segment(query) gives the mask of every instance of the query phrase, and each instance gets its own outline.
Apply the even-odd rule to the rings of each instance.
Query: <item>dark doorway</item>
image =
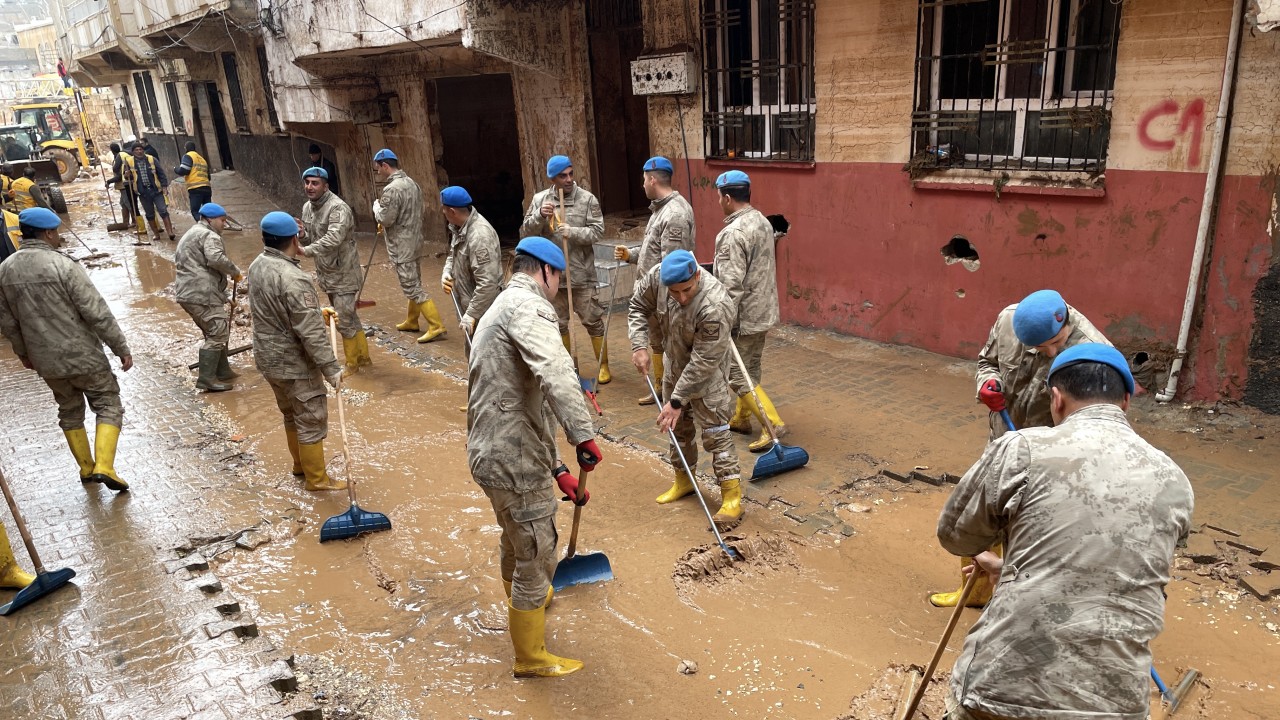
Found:
[[[461,186],[467,189],[479,211],[494,227],[505,244],[515,244],[523,214],[524,193],[521,173],[515,105],[510,74],[494,74],[437,79],[427,87],[431,114],[438,119],[443,151],[440,163],[447,174],[448,184]]]
[[[598,175],[596,192],[605,213],[647,208],[648,201],[643,192],[641,168],[649,155],[648,107],[645,97],[634,95],[631,90],[630,63],[643,52],[644,43],[639,0],[592,0],[586,4]]]
[[[230,147],[229,132],[225,116],[223,112],[218,89],[216,83],[205,83],[210,119],[214,128],[217,149],[222,168],[227,169],[234,169]]]

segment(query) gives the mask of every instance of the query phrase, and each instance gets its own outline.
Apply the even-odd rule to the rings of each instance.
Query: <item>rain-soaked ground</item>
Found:
[[[197,331],[172,300],[171,243],[134,249],[129,234],[106,235],[101,191],[85,180],[68,187],[74,228],[88,244],[111,255],[86,264],[125,328],[140,367],[120,379],[128,412],[118,466],[135,487],[129,497],[78,487],[45,388],[0,348],[0,388],[7,412],[0,462],[27,510],[49,565],[78,564],[77,585],[10,619],[0,666],[0,715],[19,717],[275,717],[311,705],[330,718],[583,717],[888,718],[900,693],[904,666],[926,664],[950,612],[929,607],[924,595],[957,584],[957,562],[938,548],[932,532],[947,489],[944,474],[960,475],[985,441],[985,415],[973,404],[970,362],[793,328],[777,332],[766,355],[766,384],[811,461],[809,467],[751,486],[747,520],[732,534],[756,552],[751,561],[717,569],[710,553],[689,553],[712,541],[694,498],[663,507],[652,500],[670,481],[650,409],[634,405],[644,385],[626,363],[625,322],[612,323],[616,380],[600,392],[605,461],[591,479],[593,500],[584,510],[578,551],[606,553],[616,576],[610,582],[571,588],[557,596],[548,616],[549,649],[587,662],[583,672],[558,680],[513,680],[503,591],[496,575],[498,527],[466,464],[464,360],[459,330],[428,346],[394,330],[405,304],[381,249],[364,294],[379,304],[362,312],[376,364],[351,379],[344,394],[360,506],[389,515],[393,531],[321,546],[316,539],[323,519],[347,510],[346,493],[307,494],[292,476],[277,409],[248,352],[233,361],[242,375],[233,392],[200,396],[185,365],[195,359]],[[1280,598],[1259,601],[1238,583],[1268,578],[1260,568],[1275,556],[1230,545],[1280,549],[1279,423],[1236,406],[1158,408],[1142,397],[1133,412],[1142,433],[1184,465],[1197,489],[1196,520],[1216,557],[1179,558],[1162,635],[1153,644],[1156,666],[1171,684],[1189,666],[1205,674],[1177,718],[1257,718],[1280,717]],[[259,190],[230,172],[215,175],[215,197],[251,229],[226,234],[230,254],[244,269],[261,248],[251,224],[268,209]],[[180,553],[209,556],[209,572],[241,606],[222,616],[256,624],[258,639],[200,632],[220,619],[192,583],[211,582],[205,570],[178,569]],[[265,694],[244,677],[291,653],[298,685]],[[330,472],[345,477],[335,409],[331,400]],[[939,668],[945,675],[977,610],[966,611]],[[428,290],[436,288],[442,247],[433,247],[423,270]],[[940,717],[936,690],[920,716]],[[248,326],[236,326],[231,346],[248,343]],[[755,461],[739,439],[744,470]],[[566,538],[572,512],[557,517]],[[440,308],[450,328],[457,324],[451,308]],[[366,258],[373,236],[359,242]]]

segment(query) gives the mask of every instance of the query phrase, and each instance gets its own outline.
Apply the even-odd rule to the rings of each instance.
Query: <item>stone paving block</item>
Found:
[[[1221,557],[1221,552],[1214,540],[1206,534],[1200,533],[1193,533],[1188,538],[1187,547],[1181,551],[1183,555],[1200,564],[1217,562]]]
[[[1240,578],[1239,583],[1246,589],[1262,600],[1266,600],[1274,596],[1280,595],[1280,572],[1274,572],[1267,574],[1253,575]]]
[[[197,589],[207,594],[213,594],[223,591],[223,586],[220,580],[212,574],[207,574],[194,578],[194,583]]]
[[[783,513],[785,517],[800,523],[803,523],[809,515],[802,505],[797,505],[790,508]]]
[[[209,566],[207,559],[202,555],[198,553],[194,553],[184,558],[169,562],[166,566],[169,573],[175,573],[180,570],[197,571],[201,571],[208,570]]]
[[[259,633],[256,622],[245,620],[226,620],[205,625],[205,631],[211,640],[229,632],[240,638],[257,637]]]

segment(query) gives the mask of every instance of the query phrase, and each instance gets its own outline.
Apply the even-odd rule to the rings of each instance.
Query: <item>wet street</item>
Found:
[[[810,465],[749,486],[746,521],[731,534],[752,551],[745,563],[712,568],[706,519],[693,497],[663,507],[652,501],[671,481],[653,409],[635,405],[645,383],[630,367],[623,310],[609,328],[615,380],[599,393],[605,461],[591,477],[592,502],[584,509],[578,552],[605,552],[616,576],[611,582],[574,587],[556,596],[548,615],[547,646],[587,664],[582,672],[558,680],[514,680],[497,556],[498,526],[466,463],[465,364],[461,332],[437,285],[445,247],[429,245],[423,279],[451,330],[445,340],[421,346],[395,328],[405,304],[382,247],[363,295],[378,304],[361,311],[375,362],[345,384],[351,467],[343,464],[336,408],[330,400],[329,473],[357,479],[361,507],[389,515],[393,531],[320,546],[319,525],[348,508],[346,492],[308,493],[293,475],[275,400],[246,352],[231,359],[240,375],[232,392],[206,395],[194,389],[198,330],[173,300],[172,242],[134,248],[132,233],[106,233],[109,216],[99,184],[83,180],[67,187],[72,230],[105,257],[84,264],[118,318],[134,352],[135,368],[119,376],[126,412],[116,467],[133,489],[119,496],[99,485],[80,486],[47,386],[0,342],[0,464],[27,518],[46,567],[76,569],[74,584],[0,622],[0,718],[340,718],[889,718],[905,666],[926,664],[951,612],[927,605],[926,593],[956,589],[958,562],[939,548],[933,529],[950,485],[979,456],[987,435],[986,409],[973,400],[973,362],[792,327],[771,334],[763,380]],[[1216,555],[1178,558],[1163,633],[1153,644],[1155,666],[1170,684],[1191,666],[1204,674],[1178,718],[1280,718],[1280,596],[1261,601],[1244,586],[1280,555],[1280,420],[1237,406],[1157,406],[1148,394],[1129,413],[1140,433],[1183,465],[1196,490],[1195,526]],[[262,248],[255,221],[272,208],[261,190],[232,172],[214,176],[214,198],[248,229],[224,234],[230,254],[243,271]],[[966,611],[939,668],[944,679],[978,610]],[[7,509],[0,513],[22,567],[31,565]],[[755,461],[744,436],[735,436],[746,475]],[[939,718],[941,685],[927,699],[923,717]],[[234,325],[231,347],[249,343],[248,324]],[[563,546],[573,514],[568,505],[557,516]],[[67,253],[83,258],[89,252],[65,232]],[[359,252],[365,260],[375,238],[363,232]],[[708,503],[719,501],[714,483],[705,482]],[[175,209],[179,233],[192,221]],[[583,370],[595,369],[589,353],[580,352]]]

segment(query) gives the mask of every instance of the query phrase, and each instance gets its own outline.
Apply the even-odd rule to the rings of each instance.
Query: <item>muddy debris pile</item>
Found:
[[[849,711],[839,716],[836,720],[897,720],[910,702],[911,697],[923,675],[924,668],[917,665],[904,665],[895,663],[888,666],[866,691],[850,700]],[[950,672],[938,671],[934,675],[914,716],[917,720],[940,720],[945,714],[945,699],[949,691]]]
[[[1237,585],[1261,601],[1280,602],[1280,546],[1268,538],[1256,539],[1244,538],[1234,530],[1206,523],[1188,537],[1187,546],[1179,549],[1174,571],[1191,572],[1198,576],[1213,579],[1229,585]]]
[[[691,548],[675,564],[671,575],[679,597],[686,602],[696,589],[746,581],[758,577],[799,570],[801,564],[793,548],[797,540],[788,535],[759,533],[747,536],[724,535],[725,544],[739,554],[739,559],[730,558],[717,543],[712,543]]]
[[[300,655],[294,660],[299,694],[308,695],[320,708],[326,720],[399,720],[415,717],[396,695],[392,685],[359,672],[346,669],[327,657],[315,655]]]

